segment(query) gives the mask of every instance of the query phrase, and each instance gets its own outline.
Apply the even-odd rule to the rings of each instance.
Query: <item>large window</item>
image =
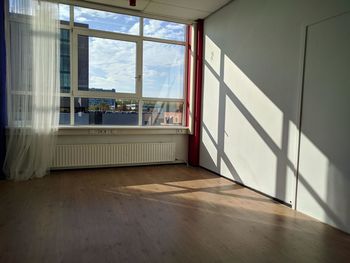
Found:
[[[61,43],[60,68],[61,92],[60,125],[117,125],[140,126],[183,126],[185,122],[184,117],[184,95],[185,81],[186,25],[172,22],[157,20],[74,6],[60,5]]]

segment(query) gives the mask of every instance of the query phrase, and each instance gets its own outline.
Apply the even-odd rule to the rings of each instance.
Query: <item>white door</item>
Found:
[[[301,135],[299,172],[297,200],[297,209],[345,231],[350,232],[350,12],[323,21],[308,27],[305,61],[304,82]]]

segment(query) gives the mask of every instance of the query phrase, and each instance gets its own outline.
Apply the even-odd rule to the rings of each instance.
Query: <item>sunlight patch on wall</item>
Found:
[[[301,147],[300,151],[299,176],[298,199],[303,200],[302,202],[298,202],[298,208],[302,211],[307,211],[305,212],[313,211],[313,216],[319,219],[324,220],[326,215],[324,210],[320,205],[317,199],[321,199],[322,203],[323,202],[327,201],[327,184],[329,161],[326,155],[321,152],[314,143],[309,140],[304,134],[301,134],[300,143]],[[317,191],[318,195],[316,198],[312,193]],[[312,180],[312,189],[310,189],[311,182]]]
[[[203,120],[205,120],[205,124],[215,141],[215,143],[218,143],[218,131],[219,97],[219,90],[220,86],[219,81],[214,75],[209,68],[205,65],[204,74],[204,78],[203,101]]]
[[[220,71],[221,55],[221,51],[219,47],[206,35],[205,38],[205,60],[220,77]]]
[[[246,118],[227,95],[226,97],[225,122],[224,151],[230,161],[231,159],[235,169],[240,177],[244,178],[246,184],[259,190],[264,190],[266,193],[266,189],[261,189],[261,185],[268,185],[270,189],[276,185],[275,176],[270,176],[276,174],[277,161],[277,157]]]
[[[283,121],[283,113],[249,78],[235,65],[229,57],[225,55],[224,58],[224,82],[245,107],[271,138],[278,147],[281,148]]]

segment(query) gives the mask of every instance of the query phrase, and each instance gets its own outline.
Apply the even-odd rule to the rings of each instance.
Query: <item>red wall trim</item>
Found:
[[[202,19],[197,21],[197,29],[195,33],[197,38],[196,53],[195,83],[194,92],[194,103],[193,114],[194,118],[193,119],[194,123],[193,130],[193,135],[189,135],[188,159],[188,163],[193,166],[199,166],[199,156],[200,140],[201,118],[202,91],[203,59],[203,34],[204,22]]]

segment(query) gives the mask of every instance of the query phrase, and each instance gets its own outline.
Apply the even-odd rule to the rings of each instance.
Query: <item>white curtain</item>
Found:
[[[10,26],[9,49],[8,54],[10,62],[10,76],[7,95],[8,109],[8,122],[7,151],[4,167],[5,172],[9,179],[22,180],[44,176],[48,172],[53,156],[59,121],[59,94],[60,90],[59,79],[59,52],[60,44],[59,33],[58,4],[44,1],[32,0],[10,0],[10,11],[9,20]]]

